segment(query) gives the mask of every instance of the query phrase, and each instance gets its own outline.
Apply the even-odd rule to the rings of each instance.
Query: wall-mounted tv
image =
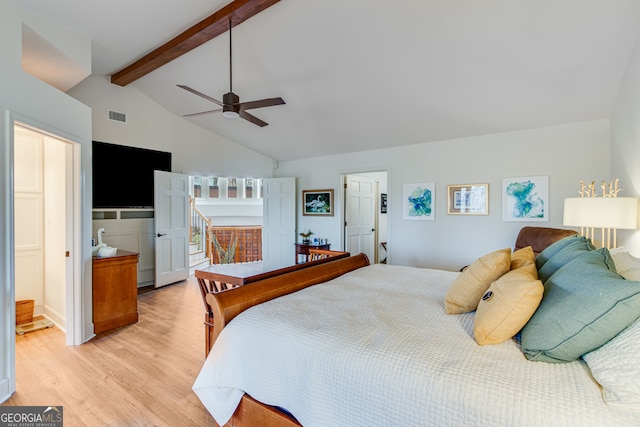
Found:
[[[92,147],[93,183],[93,208],[153,208],[154,202],[154,170],[171,172],[171,153],[108,143],[93,141]]]

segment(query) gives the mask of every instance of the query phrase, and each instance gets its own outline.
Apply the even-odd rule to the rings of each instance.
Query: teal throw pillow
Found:
[[[574,240],[579,238],[581,236],[575,235],[570,235],[572,236],[565,237],[561,239],[546,247],[543,251],[539,253],[535,260],[538,271],[551,257],[561,250],[566,246],[572,243]]]
[[[561,267],[578,256],[586,252],[594,250],[595,248],[589,239],[580,235],[579,237],[574,237],[558,251],[551,256],[549,258],[541,267],[538,267],[538,277],[544,284],[547,279]]]
[[[551,362],[570,362],[606,343],[640,317],[640,282],[626,280],[616,272],[615,266],[607,248],[584,253],[563,266],[547,280],[543,299],[540,305],[521,333],[521,343],[523,351],[528,360]]]

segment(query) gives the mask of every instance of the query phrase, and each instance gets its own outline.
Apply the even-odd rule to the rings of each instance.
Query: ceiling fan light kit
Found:
[[[196,90],[184,85],[176,85],[185,90],[210,101],[222,107],[222,109],[210,110],[197,113],[186,114],[184,117],[191,117],[204,115],[212,113],[221,112],[225,118],[236,118],[240,117],[258,126],[263,127],[269,124],[247,112],[247,110],[285,104],[285,101],[279,97],[246,102],[241,103],[239,96],[232,92],[232,23],[230,18],[229,23],[229,92],[223,95],[223,101],[221,102]]]
[[[229,118],[234,119],[239,117],[239,109],[240,111],[239,102],[239,97],[235,94],[230,92],[223,95],[223,110],[222,114],[225,118]]]

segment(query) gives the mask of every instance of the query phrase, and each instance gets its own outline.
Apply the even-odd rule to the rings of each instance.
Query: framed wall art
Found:
[[[502,217],[503,221],[535,221],[544,222],[548,221],[549,204],[548,185],[548,176],[534,176],[530,177],[502,178],[502,198],[503,212]]]
[[[488,184],[467,184],[463,185],[448,185],[448,214],[453,215],[488,215]]]
[[[413,184],[404,184],[403,193],[403,219],[412,220],[434,220],[435,216],[435,183],[417,183]]]
[[[381,193],[380,196],[381,200],[380,201],[380,213],[382,214],[386,214],[387,212],[387,194],[385,193]]]
[[[334,201],[334,189],[327,189],[325,190],[302,190],[303,215],[310,216],[334,216],[334,211],[333,205]]]

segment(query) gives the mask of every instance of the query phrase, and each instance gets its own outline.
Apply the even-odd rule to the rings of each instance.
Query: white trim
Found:
[[[11,112],[3,109],[0,124],[0,148],[2,163],[0,170],[0,193],[4,196],[0,198],[0,234],[4,235],[3,243],[0,247],[0,346],[4,350],[0,357],[0,402],[9,398],[15,391],[15,312],[14,273],[13,194],[13,121]]]

